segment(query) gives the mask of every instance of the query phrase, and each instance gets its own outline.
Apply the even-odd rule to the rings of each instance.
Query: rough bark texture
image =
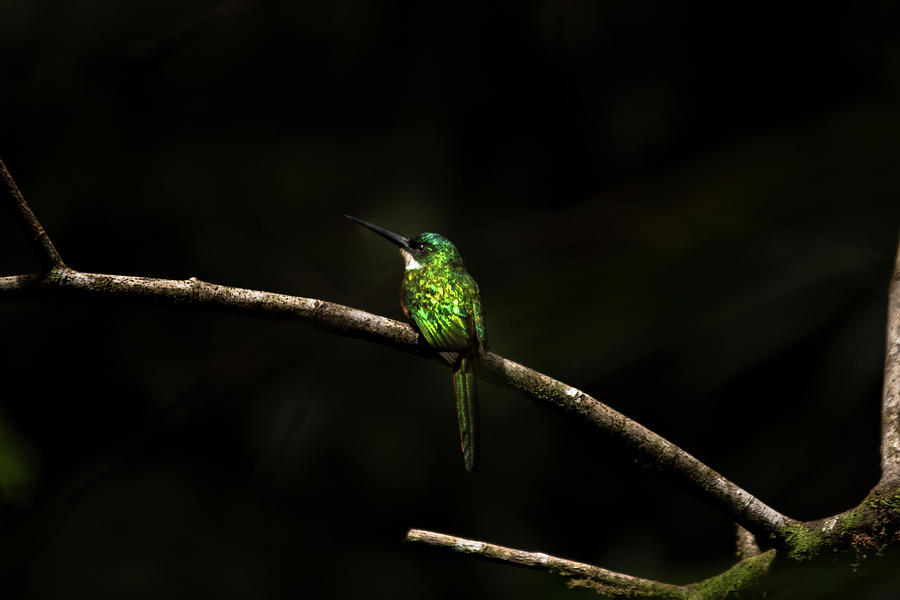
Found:
[[[405,540],[443,548],[484,559],[528,567],[567,577],[569,586],[590,589],[607,598],[620,599],[707,600],[720,600],[728,598],[748,598],[756,595],[777,553],[773,550],[744,559],[723,573],[697,583],[686,585],[675,585],[615,572],[592,565],[536,552],[531,552],[425,530],[410,529]]]
[[[882,408],[882,437],[881,448],[882,470],[882,481],[900,482],[900,247],[898,247],[898,253],[889,288],[885,361]]]

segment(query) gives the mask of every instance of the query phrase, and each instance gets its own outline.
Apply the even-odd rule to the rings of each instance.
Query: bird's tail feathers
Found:
[[[467,471],[473,471],[477,465],[479,440],[478,415],[478,395],[475,372],[475,359],[463,355],[453,372],[453,379],[460,435],[460,441]]]

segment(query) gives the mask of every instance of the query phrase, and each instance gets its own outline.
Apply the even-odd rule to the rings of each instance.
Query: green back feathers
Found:
[[[416,323],[429,345],[439,350],[461,351],[485,345],[486,339],[479,290],[477,284],[463,268],[452,268],[437,260],[421,263],[421,268],[407,269],[404,275],[402,289],[402,300],[407,311]]]

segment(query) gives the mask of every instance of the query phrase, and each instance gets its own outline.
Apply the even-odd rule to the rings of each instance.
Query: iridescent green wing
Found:
[[[472,310],[474,318],[474,326],[478,341],[484,351],[488,351],[488,341],[487,334],[484,322],[484,317],[481,303],[480,294],[476,285],[476,296],[475,300],[472,304]]]
[[[455,276],[451,273],[425,273],[412,275],[416,280],[407,285],[404,299],[405,307],[430,346],[438,350],[451,351],[460,351],[469,348],[476,341],[475,322],[471,301],[471,289],[469,282],[474,285],[470,277]]]
[[[461,351],[471,346],[471,317],[460,305],[444,303],[440,303],[430,306],[418,305],[410,310],[410,314],[429,345],[438,350]]]

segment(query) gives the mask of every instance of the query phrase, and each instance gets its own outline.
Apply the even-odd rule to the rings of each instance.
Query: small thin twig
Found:
[[[882,430],[881,453],[882,481],[900,481],[900,245],[898,249],[888,295],[888,307],[885,361],[882,403]]]
[[[7,196],[16,217],[29,239],[44,268],[48,273],[52,268],[65,266],[61,257],[37,218],[25,200],[21,192],[3,161],[0,158],[0,175],[7,189]]]
[[[405,541],[452,549],[457,552],[472,555],[483,559],[519,565],[569,577],[591,580],[593,588],[611,597],[634,598],[686,598],[688,589],[686,587],[649,580],[605,569],[592,565],[537,552],[531,552],[430,531],[411,528],[406,535]]]

